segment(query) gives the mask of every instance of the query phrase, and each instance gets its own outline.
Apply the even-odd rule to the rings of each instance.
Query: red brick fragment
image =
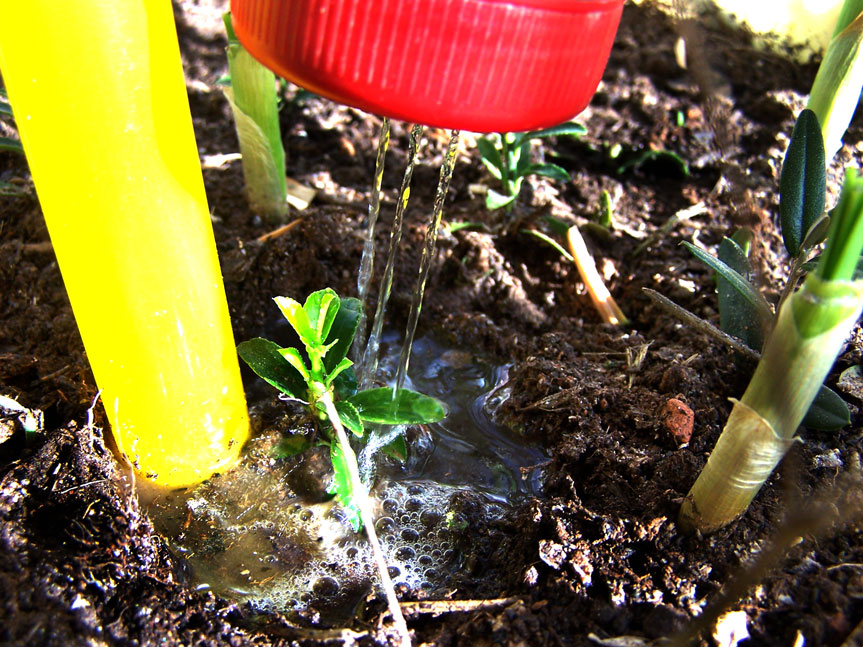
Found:
[[[659,417],[662,425],[671,435],[678,444],[681,445],[688,443],[692,436],[694,421],[694,413],[685,403],[680,400],[675,398],[671,398],[662,406]]]

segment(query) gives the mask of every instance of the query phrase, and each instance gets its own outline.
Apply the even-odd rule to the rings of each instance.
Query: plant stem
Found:
[[[387,599],[388,607],[393,618],[396,629],[399,634],[399,642],[402,647],[411,647],[410,635],[390,578],[386,561],[374,527],[374,519],[368,494],[360,476],[356,456],[351,447],[330,394],[326,393],[321,396],[319,401],[323,403],[335,431],[337,439],[344,455],[349,477],[353,483],[360,515],[370,543],[383,588]]]
[[[742,398],[735,405],[713,452],[681,507],[679,522],[683,529],[710,532],[728,524],[743,513],[793,442],[794,435],[863,309],[863,280],[850,280],[863,246],[863,182],[854,171],[848,170],[839,204],[835,209],[827,245],[816,272],[808,276],[799,290],[783,303],[759,364]]]

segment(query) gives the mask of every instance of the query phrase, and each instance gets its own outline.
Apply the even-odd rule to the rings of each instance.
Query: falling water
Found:
[[[423,128],[421,124],[414,124],[411,130],[409,145],[409,156],[402,183],[391,232],[387,261],[381,283],[381,287],[371,333],[360,365],[357,371],[358,384],[361,389],[368,388],[374,380],[377,368],[378,354],[386,304],[390,295],[396,254],[401,237],[403,216],[410,194],[410,185],[413,172],[417,160],[419,143]]]
[[[358,277],[358,295],[361,302],[361,315],[355,339],[359,341],[354,345],[352,351],[354,360],[360,360],[362,353],[361,347],[366,338],[367,318],[365,310],[370,286],[373,274],[375,229],[380,209],[380,197],[385,159],[389,143],[390,131],[390,123],[388,118],[384,116],[379,135],[373,186],[370,197],[368,227],[367,236],[364,244]]]
[[[417,284],[414,294],[396,376],[393,394],[395,399],[397,390],[403,386],[410,359],[411,350],[419,316],[422,306],[424,291],[434,254],[438,232],[445,200],[455,164],[458,149],[459,137],[459,130],[453,130],[444,160],[440,172],[440,177],[436,192],[431,220],[428,225],[421,259]]]

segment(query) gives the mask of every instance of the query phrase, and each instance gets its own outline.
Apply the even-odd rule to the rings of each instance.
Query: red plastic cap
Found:
[[[374,113],[425,125],[481,132],[521,131],[553,125],[571,118],[585,108],[601,80],[625,0],[231,0],[234,32],[251,54],[280,75],[315,93]]]

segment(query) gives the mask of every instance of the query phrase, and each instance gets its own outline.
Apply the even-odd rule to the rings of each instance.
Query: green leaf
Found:
[[[334,477],[332,489],[343,508],[354,531],[358,532],[362,526],[359,507],[357,503],[353,483],[350,478],[345,456],[339,443],[333,442],[330,446],[332,463],[334,471]]]
[[[535,237],[551,246],[567,260],[570,262],[574,263],[575,261],[572,255],[566,250],[555,240],[543,233],[537,230],[527,229],[522,229],[521,232]]]
[[[764,341],[764,331],[755,306],[749,301],[721,275],[716,275],[720,317],[720,328],[725,332],[739,339],[750,348],[761,351]],[[720,260],[742,276],[745,280],[749,281],[751,272],[749,260],[745,252],[733,239],[725,238],[720,245],[718,255]]]
[[[340,373],[333,381],[332,384],[333,388],[340,398],[345,399],[352,397],[357,392],[358,386],[354,369],[350,368]]]
[[[396,435],[396,437],[384,446],[380,448],[383,453],[403,463],[407,458],[407,449],[406,440],[404,434],[400,433]]]
[[[270,456],[277,459],[289,458],[305,451],[312,446],[306,437],[300,434],[283,437],[277,445],[270,451]]]
[[[822,385],[801,424],[810,428],[825,431],[833,431],[838,430],[850,424],[850,413],[847,405],[841,397],[826,386]]]
[[[530,164],[521,175],[536,175],[545,177],[564,182],[568,182],[571,178],[568,172],[558,165],[550,163],[546,163],[542,164]]]
[[[772,325],[774,317],[771,307],[766,300],[744,277],[720,260],[714,257],[704,250],[684,240],[683,244],[699,259],[725,279],[754,307],[762,326],[768,331]]]
[[[358,437],[362,437],[364,433],[364,427],[358,411],[354,405],[347,401],[342,400],[334,403],[334,405],[339,414],[339,417],[344,427],[348,429]]]
[[[568,234],[568,230],[573,225],[557,217],[549,215],[546,215],[541,218],[550,228],[552,232],[562,237],[566,237]]]
[[[675,152],[664,150],[654,150],[650,149],[641,152],[632,158],[620,165],[617,169],[617,174],[622,174],[628,170],[638,168],[648,162],[658,162],[665,161],[670,162],[677,171],[684,177],[690,177],[690,171],[687,162]]]
[[[358,409],[361,418],[365,421],[382,424],[418,424],[434,422],[441,420],[446,416],[446,409],[444,404],[437,399],[406,389],[398,390],[395,404],[393,401],[393,389],[386,386],[359,392],[348,400]]]
[[[501,155],[490,139],[481,136],[477,141],[478,148],[483,163],[495,179],[501,180],[502,176],[502,170]]]
[[[284,316],[297,333],[304,344],[308,346],[313,346],[317,345],[314,331],[312,327],[307,314],[299,302],[289,297],[274,297],[274,300]]]
[[[273,342],[262,338],[255,338],[238,344],[238,353],[241,359],[260,377],[273,386],[291,397],[304,400],[307,396],[307,386],[301,374],[284,359],[280,352],[281,348]]]
[[[335,379],[337,379],[340,374],[348,369],[353,366],[353,362],[347,358],[343,358],[336,367],[332,371],[327,374],[326,381],[326,386],[328,387],[332,385]]]
[[[543,129],[518,134],[513,145],[519,146],[523,141],[561,135],[567,135],[577,137],[584,135],[587,131],[586,127],[576,122],[572,121]]]
[[[529,173],[530,161],[531,157],[530,153],[531,145],[530,141],[526,141],[517,148],[517,154],[514,158],[515,164],[515,170],[510,174],[516,178],[523,177]]]
[[[486,199],[485,201],[487,209],[492,210],[498,209],[506,206],[513,202],[516,198],[515,194],[507,196],[503,195],[492,189],[489,189],[486,195]]]
[[[804,236],[816,221],[822,217],[825,204],[826,178],[825,152],[820,124],[814,112],[806,108],[798,117],[782,167],[780,178],[780,215],[781,231],[786,249],[791,256],[796,258],[800,252]]]
[[[13,116],[11,106],[9,103],[0,98],[0,116],[6,116],[11,117]]]
[[[304,379],[307,384],[311,379],[311,375],[309,370],[304,361],[303,357],[298,349],[292,347],[290,348],[284,348],[279,350],[279,353],[287,363],[291,365]]]
[[[343,298],[333,321],[325,342],[333,345],[323,359],[324,366],[329,374],[348,353],[357,330],[361,315],[361,302],[355,298]]]
[[[12,138],[4,137],[0,137],[0,151],[5,151],[17,153],[24,154],[24,150],[22,145],[20,141],[16,139]]]
[[[452,234],[461,230],[468,229],[485,230],[486,226],[482,222],[464,221],[453,221],[445,224],[446,229]]]
[[[340,306],[340,299],[334,290],[328,288],[311,293],[308,297],[303,307],[314,335],[317,346],[323,344],[328,336]]]

